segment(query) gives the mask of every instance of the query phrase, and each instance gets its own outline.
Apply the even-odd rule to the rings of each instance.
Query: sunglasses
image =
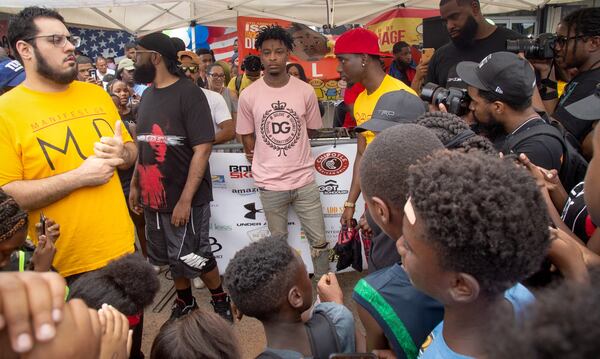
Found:
[[[189,71],[191,73],[196,73],[198,71],[198,67],[196,66],[179,66],[181,70],[185,72]]]

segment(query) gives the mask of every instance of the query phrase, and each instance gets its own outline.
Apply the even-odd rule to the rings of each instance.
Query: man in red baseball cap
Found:
[[[366,88],[358,95],[352,110],[358,127],[369,120],[379,99],[386,93],[401,90],[406,91],[416,96],[413,90],[402,82],[386,74],[382,66],[381,57],[389,57],[390,55],[381,53],[377,35],[371,31],[363,28],[356,28],[345,33],[337,39],[335,46],[335,54],[339,61],[338,72],[343,71],[352,83],[360,83]],[[401,259],[395,250],[395,240],[388,237],[367,217],[370,226],[373,231],[373,244],[369,258],[369,268],[370,272],[392,265]],[[367,146],[375,138],[375,133],[367,130],[357,135],[357,150],[351,187],[347,200],[344,204],[344,211],[341,218],[341,223],[346,225],[350,228],[355,210],[355,203],[361,193],[358,174],[358,170],[363,153]]]

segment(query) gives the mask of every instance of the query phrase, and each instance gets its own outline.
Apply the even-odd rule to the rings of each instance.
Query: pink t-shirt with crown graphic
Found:
[[[243,92],[239,99],[236,132],[241,135],[255,133],[256,139],[252,169],[253,176],[258,187],[268,190],[280,191],[297,189],[314,181],[314,162],[311,152],[307,129],[318,129],[322,127],[322,119],[319,111],[317,98],[311,85],[291,76],[289,81],[285,86],[278,88],[269,87],[262,78],[256,81]]]

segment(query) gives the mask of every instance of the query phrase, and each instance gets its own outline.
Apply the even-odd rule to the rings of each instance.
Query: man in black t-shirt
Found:
[[[600,8],[584,8],[570,14],[562,20],[557,31],[558,38],[555,46],[556,56],[565,62],[567,68],[577,68],[579,72],[567,85],[552,116],[560,121],[575,139],[575,146],[581,146],[582,153],[590,159],[592,151],[592,137],[591,130],[597,121],[587,121],[579,119],[565,110],[567,106],[594,93],[596,86],[600,81]]]
[[[131,184],[130,205],[133,211],[140,214],[142,206],[145,217],[148,253],[151,263],[155,265],[169,265],[177,293],[177,297],[173,305],[171,319],[181,317],[198,307],[192,294],[190,280],[199,275],[211,292],[213,307],[218,314],[232,322],[232,317],[229,298],[223,290],[216,261],[212,253],[209,236],[210,203],[212,199],[211,177],[208,162],[214,139],[214,132],[209,104],[202,90],[189,81],[178,76],[176,50],[169,37],[161,33],[153,33],[140,39],[136,51],[135,78],[138,83],[154,83],[144,93],[138,109],[137,138],[139,153],[138,164]]]
[[[438,49],[434,54],[429,63],[426,82],[432,82],[445,87],[452,87],[467,88],[456,72],[456,65],[462,61],[469,61],[478,62],[491,53],[506,50],[506,39],[515,39],[523,36],[511,30],[495,26],[487,22],[482,13],[478,0],[440,0],[440,11],[442,19],[446,22],[446,26],[450,36],[451,42]]]
[[[506,154],[512,153],[516,154],[525,153],[534,164],[543,168],[560,170],[563,153],[563,145],[558,139],[547,134],[540,134],[525,139],[511,148],[511,137],[527,131],[537,126],[547,126],[553,130],[552,126],[548,124],[537,114],[532,105],[533,92],[536,85],[536,79],[534,71],[528,62],[515,54],[507,52],[497,52],[487,56],[480,63],[470,62],[460,62],[457,67],[457,72],[468,86],[468,92],[472,100],[469,107],[473,114],[474,119],[485,129],[499,128],[499,131],[489,131],[493,133],[501,133],[498,137],[492,138],[497,148]]]

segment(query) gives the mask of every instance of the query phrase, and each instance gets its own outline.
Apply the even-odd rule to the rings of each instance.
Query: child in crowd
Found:
[[[439,302],[415,289],[410,282],[400,262],[390,267],[379,270],[360,280],[354,289],[353,298],[357,305],[357,310],[366,331],[367,351],[391,348],[397,358],[416,358],[420,346],[431,331],[443,319],[443,307]],[[402,124],[390,128],[379,133],[364,153],[360,166],[361,190],[371,216],[381,229],[391,238],[399,238],[402,234],[403,209],[407,196],[406,180],[409,166],[445,147],[433,133],[424,127],[413,124]]]
[[[334,352],[351,353],[355,351],[355,341],[354,320],[351,312],[341,304],[328,302],[320,303],[314,306],[312,318],[305,324],[302,320],[302,314],[312,307],[312,284],[300,255],[288,245],[284,237],[267,237],[251,244],[237,252],[228,265],[225,275],[225,282],[232,300],[242,314],[259,319],[264,326],[267,342],[267,348],[260,356],[265,357],[278,358],[327,357]],[[314,330],[323,329],[323,325],[331,337],[313,337]]]
[[[500,317],[488,339],[490,358],[495,359],[531,358],[544,359],[558,358],[565,359],[597,358],[600,352],[600,330],[598,326],[600,319],[600,291],[598,287],[600,283],[600,273],[597,269],[590,272],[591,283],[585,284],[566,282],[560,286],[540,293],[536,302],[530,310],[527,317],[521,325],[515,327],[509,317]]]
[[[71,287],[70,298],[82,298],[89,307],[97,309],[102,308],[103,304],[108,304],[127,316],[129,323],[129,328],[133,330],[133,338],[131,354],[130,358],[143,358],[144,356],[141,350],[141,344],[143,325],[143,309],[152,303],[160,285],[152,266],[142,259],[138,254],[128,255],[110,263],[102,269],[85,274],[75,281]]]
[[[27,239],[28,214],[22,210],[13,198],[0,189],[0,269],[10,271],[15,271],[34,270],[40,272],[45,272],[51,270],[52,264],[56,250],[55,243],[60,235],[60,226],[51,219],[47,218],[44,219],[44,230],[42,233],[42,223],[37,223],[36,228],[38,236],[38,242],[36,248]]]
[[[405,206],[403,224],[403,235],[397,242],[403,265],[414,286],[444,304],[444,321],[433,330],[428,340],[422,346],[421,358],[449,358],[482,357],[488,354],[483,341],[497,317],[507,316],[518,319],[523,315],[527,305],[534,301],[533,295],[519,282],[538,270],[550,246],[549,219],[544,201],[534,180],[525,169],[515,166],[514,162],[478,153],[438,152],[430,160],[411,167],[407,183],[409,198]]]
[[[241,358],[239,347],[235,334],[230,324],[223,319],[217,314],[201,309],[197,309],[190,314],[164,324],[153,342],[150,359],[210,359]]]

